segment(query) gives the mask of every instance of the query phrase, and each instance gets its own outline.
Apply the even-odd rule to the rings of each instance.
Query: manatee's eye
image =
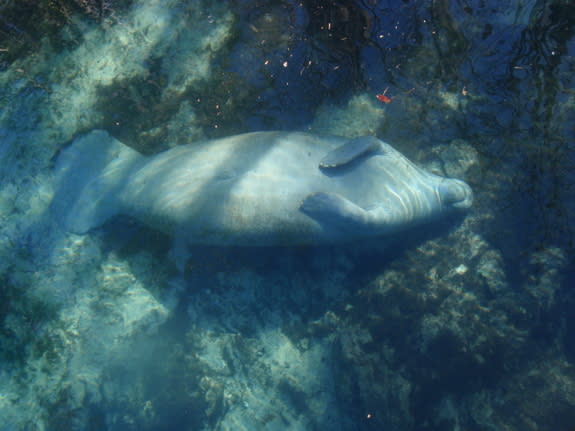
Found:
[[[438,190],[444,205],[463,209],[468,208],[472,205],[473,195],[471,189],[465,182],[453,179],[449,179],[444,181],[439,185]]]

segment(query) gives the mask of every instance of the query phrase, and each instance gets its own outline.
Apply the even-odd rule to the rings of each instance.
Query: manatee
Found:
[[[82,235],[117,215],[131,216],[188,244],[254,246],[283,246],[337,243],[394,234],[418,224],[469,208],[473,199],[471,189],[465,182],[436,175],[421,169],[388,144],[374,137],[365,136],[353,139],[296,132],[256,132],[179,146],[147,158],[120,142],[104,130],[94,130],[76,139],[59,153],[55,165],[55,194],[51,205],[52,213],[65,229]]]

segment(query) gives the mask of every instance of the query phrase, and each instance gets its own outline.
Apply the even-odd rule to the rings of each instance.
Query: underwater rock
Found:
[[[565,253],[557,248],[542,249],[530,256],[530,267],[523,270],[530,275],[519,283],[509,276],[504,256],[481,236],[469,229],[477,222],[469,219],[447,236],[434,239],[406,252],[405,258],[394,261],[387,270],[355,295],[339,313],[342,329],[339,338],[343,373],[338,374],[338,388],[349,397],[356,393],[357,401],[370,416],[370,422],[376,428],[410,429],[414,423],[429,423],[436,427],[471,427],[480,425],[487,429],[500,429],[506,426],[511,429],[546,428],[548,423],[564,429],[574,422],[575,403],[572,366],[564,359],[562,343],[571,338],[560,315],[558,299],[562,291],[562,273],[567,265]],[[354,411],[350,411],[358,420],[367,420]]]

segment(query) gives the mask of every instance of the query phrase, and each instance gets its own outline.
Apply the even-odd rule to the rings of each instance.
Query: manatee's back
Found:
[[[326,140],[303,133],[269,132],[255,132],[206,142],[202,142],[175,148],[147,159],[144,165],[132,177],[121,198],[128,213],[145,222],[168,233],[172,233],[176,230],[189,236],[190,242],[217,244],[268,244],[302,242],[293,238],[293,234],[304,236],[298,232],[315,223],[299,211],[299,206],[307,194],[317,191],[317,183],[328,180],[317,168],[319,161],[331,144]]]
[[[67,147],[62,150],[56,159],[55,172],[55,193],[51,206],[52,215],[65,229],[73,233],[82,234],[102,224],[121,210],[117,197],[127,182],[131,172],[142,164],[144,157],[118,141],[103,130],[95,130],[76,139]]]

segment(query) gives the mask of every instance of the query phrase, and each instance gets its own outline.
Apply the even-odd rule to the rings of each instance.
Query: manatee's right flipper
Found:
[[[473,193],[469,185],[460,180],[445,178],[439,185],[437,189],[442,202],[446,206],[450,206],[457,209],[467,209],[472,205],[473,199]]]
[[[335,193],[329,193],[319,192],[307,196],[300,207],[300,211],[312,218],[325,227],[339,230],[343,232],[359,232],[364,231],[368,232],[378,225],[384,224],[386,217],[385,212],[380,208],[372,210],[366,210],[345,198]]]
[[[364,157],[380,153],[383,149],[382,141],[372,136],[363,136],[351,140],[339,147],[329,152],[320,162],[319,167],[324,169],[337,168],[347,165]]]
[[[95,130],[74,140],[71,145],[61,150],[56,159],[55,170],[55,193],[51,206],[52,215],[66,230],[80,234],[100,225],[119,211],[119,204],[117,198],[133,169],[143,161],[143,156],[115,139],[103,130]]]

